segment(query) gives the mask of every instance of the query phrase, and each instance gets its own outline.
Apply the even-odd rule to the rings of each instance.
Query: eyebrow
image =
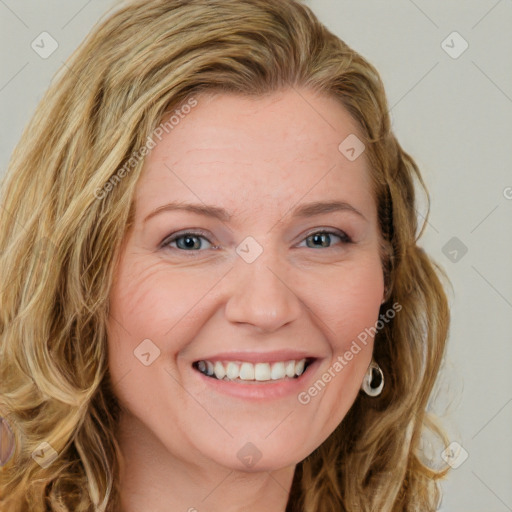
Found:
[[[233,216],[228,211],[222,208],[210,205],[196,203],[178,202],[172,202],[161,206],[152,211],[145,217],[144,222],[146,222],[151,218],[160,213],[166,211],[186,211],[200,215],[217,219],[224,222],[229,222]],[[366,217],[357,209],[349,203],[342,201],[317,201],[297,206],[292,211],[292,217],[302,218],[339,211],[344,211],[356,214],[367,221]]]

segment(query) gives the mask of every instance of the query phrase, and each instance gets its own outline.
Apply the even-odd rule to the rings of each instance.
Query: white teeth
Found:
[[[285,371],[287,376],[291,378],[295,376],[295,361],[292,360],[285,363]]]
[[[243,380],[254,380],[254,376],[255,372],[254,365],[250,363],[242,363],[241,367],[240,368],[240,373],[239,378]]]
[[[285,377],[286,375],[284,362],[277,362],[272,365],[271,374],[271,379],[273,380],[277,380]]]
[[[305,365],[305,361],[304,359],[297,362],[297,364],[295,366],[295,372],[297,376],[299,376],[303,373]]]
[[[285,377],[292,378],[298,377],[304,373],[306,362],[306,358],[299,360],[293,360],[270,363],[266,362],[253,364],[249,362],[239,362],[229,361],[227,362],[202,360],[197,362],[197,369],[202,373],[209,376],[214,376],[219,380],[228,380],[237,382],[242,381],[267,381],[284,379]]]
[[[270,364],[268,363],[257,363],[255,366],[254,376],[255,374],[255,380],[259,381],[263,381],[270,380],[271,376],[271,371]]]
[[[235,379],[239,377],[239,365],[236,363],[232,362],[228,362],[226,370],[226,376],[230,379]]]
[[[217,361],[214,366],[214,372],[217,379],[222,379],[226,375],[226,371],[224,367],[221,363]]]

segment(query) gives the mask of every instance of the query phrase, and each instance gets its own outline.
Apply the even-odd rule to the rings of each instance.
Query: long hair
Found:
[[[428,428],[443,436],[428,414],[426,406],[443,358],[449,323],[447,299],[441,279],[447,275],[419,246],[415,191],[418,182],[428,195],[418,167],[392,134],[383,83],[374,67],[321,24],[308,7],[296,0],[136,0],[123,3],[97,24],[52,82],[14,151],[1,189],[0,230],[0,412],[14,434],[17,446],[10,460],[0,470],[0,509],[13,512],[118,510],[119,502],[119,473],[121,454],[115,435],[119,412],[108,369],[106,328],[109,310],[109,293],[122,240],[133,219],[133,195],[144,161],[140,148],[171,113],[201,98],[201,92],[218,91],[256,97],[289,88],[306,88],[337,98],[358,123],[366,148],[382,236],[381,255],[387,293],[382,312],[397,302],[402,308],[375,336],[374,357],[383,370],[386,384],[378,399],[360,393],[343,421],[324,443],[297,466],[288,503],[287,511],[325,512],[354,510],[387,512],[435,510],[440,497],[437,481],[447,470],[429,468],[421,458],[420,437]],[[52,463],[38,463],[38,456]]]

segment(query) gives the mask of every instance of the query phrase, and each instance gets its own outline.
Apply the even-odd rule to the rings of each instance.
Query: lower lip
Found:
[[[296,378],[276,381],[251,381],[247,383],[238,383],[221,380],[209,377],[194,369],[193,372],[210,388],[217,392],[239,398],[247,399],[262,400],[276,399],[292,395],[296,396],[307,388],[321,360],[317,359],[311,363],[303,374]]]

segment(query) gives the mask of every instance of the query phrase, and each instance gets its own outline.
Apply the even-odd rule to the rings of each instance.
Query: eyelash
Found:
[[[196,252],[202,252],[201,249],[197,250],[186,250],[176,247],[170,247],[170,244],[181,238],[192,237],[204,238],[211,244],[207,237],[206,233],[202,231],[187,231],[185,232],[177,233],[170,235],[161,243],[160,247],[179,251],[184,253],[189,252],[193,253]],[[354,243],[348,235],[342,231],[325,229],[326,230],[319,230],[311,232],[302,240],[304,241],[313,236],[319,234],[325,234],[337,236],[341,239],[341,244],[350,244]],[[330,247],[326,247],[323,249],[332,249],[336,248],[331,246]],[[216,249],[214,245],[211,249]],[[317,248],[322,249],[322,246]]]

